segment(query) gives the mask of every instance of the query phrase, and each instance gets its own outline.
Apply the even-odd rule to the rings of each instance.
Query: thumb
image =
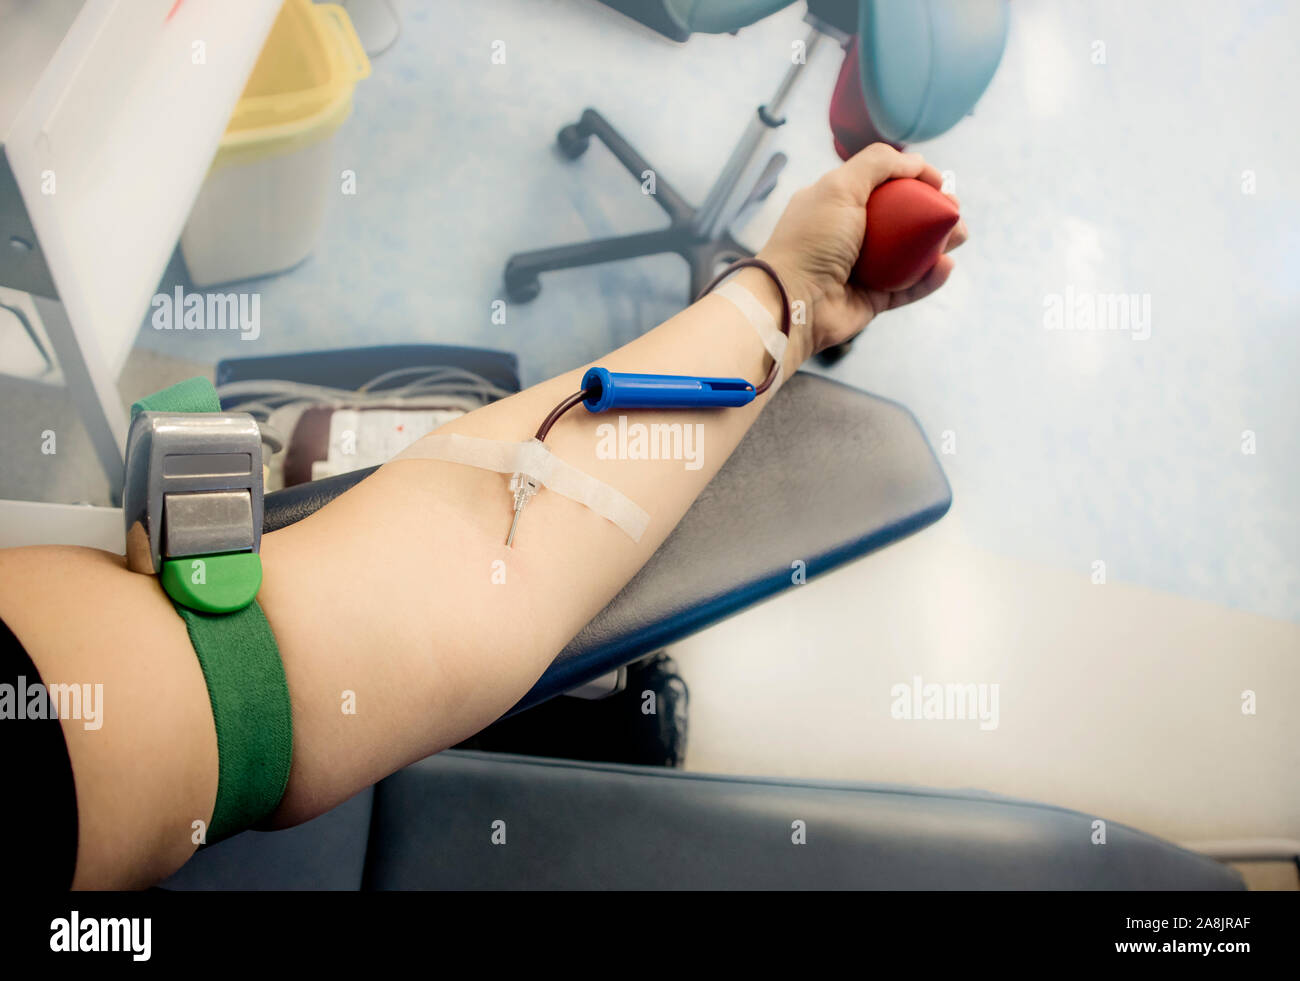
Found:
[[[921,154],[913,152],[904,153],[885,143],[874,143],[860,151],[827,176],[839,184],[852,199],[865,205],[867,199],[875,188],[889,180],[900,178],[914,178],[922,180],[938,189],[942,188],[942,177],[934,166],[927,163]]]

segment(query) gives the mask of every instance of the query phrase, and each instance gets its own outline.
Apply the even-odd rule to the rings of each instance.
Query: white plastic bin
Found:
[[[181,236],[181,248],[193,284],[201,287],[280,272],[293,266],[309,255],[320,235],[329,201],[340,191],[340,179],[334,168],[334,134],[350,112],[355,82],[370,75],[370,64],[344,9],[336,4],[314,4],[307,0],[286,0],[279,14],[228,127]]]

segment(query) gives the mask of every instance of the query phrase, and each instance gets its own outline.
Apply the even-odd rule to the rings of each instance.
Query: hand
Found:
[[[866,289],[849,280],[867,231],[865,205],[870,192],[889,179],[907,177],[920,179],[940,190],[942,182],[938,171],[917,153],[901,153],[886,143],[872,144],[810,186],[794,194],[760,255],[780,273],[793,302],[803,300],[806,317],[807,348],[813,353],[844,342],[859,334],[877,314],[918,300],[937,290],[950,275],[955,263],[947,253],[969,237],[964,221],[955,226],[936,265],[913,288],[893,293]]]

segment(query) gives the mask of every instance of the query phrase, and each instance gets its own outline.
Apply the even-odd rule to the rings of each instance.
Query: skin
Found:
[[[744,408],[694,412],[637,412],[634,421],[704,424],[703,467],[689,471],[680,462],[597,459],[599,419],[578,408],[557,423],[546,443],[555,454],[628,495],[652,516],[639,544],[582,506],[544,490],[525,508],[513,550],[503,546],[512,508],[504,476],[456,464],[417,460],[393,462],[305,520],[262,538],[264,579],[258,599],[277,637],[293,705],[294,753],[288,789],[270,824],[284,828],[315,817],[401,767],[462,741],[495,720],[528,690],[567,642],[623,587],[673,529],[773,396],[775,389]],[[77,789],[80,828],[74,888],[148,887],[175,871],[195,850],[193,822],[210,820],[217,790],[217,744],[206,687],[182,621],[155,579],[128,571],[121,556],[86,548],[36,547],[0,551],[0,615],[26,648],[46,683],[103,683],[104,724],[94,731],[71,719],[63,723]],[[942,285],[954,266],[946,253],[920,284],[900,294],[867,292],[848,282],[865,232],[865,200],[875,186],[894,177],[916,177],[940,187],[939,174],[919,157],[877,143],[794,196],[760,256],[771,263],[806,316],[792,328],[783,378],[815,352],[853,337],[881,312],[924,297]],[[598,362],[612,370],[763,378],[769,361],[752,328],[731,302],[712,295]],[[582,367],[469,414],[438,430],[508,441],[527,439],[550,409],[579,388]],[[750,269],[736,276],[779,319],[778,291],[763,272]],[[355,715],[342,711],[344,692],[355,693]],[[956,226],[946,248],[966,240],[965,225]],[[495,561],[504,561],[506,583],[493,583]]]

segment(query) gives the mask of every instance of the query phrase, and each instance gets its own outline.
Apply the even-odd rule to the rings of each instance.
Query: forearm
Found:
[[[455,464],[420,460],[394,462],[313,516],[264,540],[265,579],[260,598],[277,635],[294,699],[296,736],[293,775],[277,819],[288,824],[309,818],[401,766],[468,737],[499,716],[527,691],[566,642],[624,586],[678,522],[760,413],[771,393],[739,409],[629,413],[629,422],[665,422],[700,427],[698,469],[681,460],[598,459],[597,425],[618,420],[574,409],[555,426],[546,443],[557,456],[627,495],[650,514],[650,526],[637,544],[617,527],[567,498],[544,490],[525,508],[513,549],[503,545],[511,517],[511,499],[502,475]],[[728,300],[710,296],[598,363],[613,370],[761,378],[770,362],[751,325]],[[468,415],[439,431],[510,441],[526,440],[551,408],[579,388],[580,369]],[[746,271],[743,282],[780,318],[779,296],[761,272]],[[796,333],[783,372],[790,373],[807,353],[806,339]],[[344,715],[340,708],[344,690],[356,693],[356,716]]]

